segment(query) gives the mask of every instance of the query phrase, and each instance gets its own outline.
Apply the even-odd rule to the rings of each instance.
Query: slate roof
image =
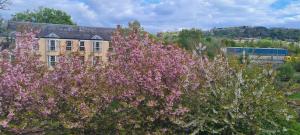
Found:
[[[111,39],[112,34],[115,29],[111,28],[95,27],[89,27],[81,26],[69,25],[55,24],[41,23],[21,22],[9,21],[7,24],[7,29],[13,33],[13,32],[18,31],[23,27],[29,27],[34,29],[38,29],[40,31],[37,35],[37,37],[42,38],[52,38],[69,39],[90,40],[101,40],[110,41]]]

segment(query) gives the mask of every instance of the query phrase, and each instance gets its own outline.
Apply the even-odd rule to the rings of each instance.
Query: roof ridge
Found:
[[[32,27],[40,29],[39,33],[36,35],[39,37],[45,37],[47,38],[49,34],[53,33],[57,35],[61,38],[66,39],[78,39],[87,40],[85,39],[93,40],[92,37],[96,35],[100,36],[102,40],[110,41],[114,30],[116,30],[112,28],[98,27],[77,26],[71,25],[58,24],[40,23],[24,22],[10,21],[8,27],[11,31],[17,31],[18,27],[19,26],[23,25],[27,25],[30,27]]]
[[[95,29],[95,28],[110,29],[114,29],[116,28],[108,27],[104,27],[92,26],[88,26],[74,25],[62,24],[46,23],[40,23],[25,21],[10,21],[9,19],[8,23],[13,23],[26,24],[41,25],[56,26],[62,26],[71,27],[86,28],[91,28]]]

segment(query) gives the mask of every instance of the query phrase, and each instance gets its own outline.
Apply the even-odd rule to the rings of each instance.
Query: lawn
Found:
[[[289,96],[289,99],[296,100],[300,100],[300,92],[298,92]]]

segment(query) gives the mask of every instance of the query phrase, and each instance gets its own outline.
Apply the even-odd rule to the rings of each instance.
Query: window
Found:
[[[84,64],[85,60],[85,57],[84,56],[80,56],[80,59],[79,57],[81,64]]]
[[[72,49],[72,41],[66,41],[66,50],[71,51]]]
[[[37,51],[38,49],[39,51],[39,44],[37,43],[38,44],[33,44],[32,49],[33,50]]]
[[[81,51],[85,51],[85,48],[84,41],[80,41],[79,51],[80,50]]]
[[[49,40],[48,45],[48,50],[51,51],[56,51],[57,49],[57,41],[55,40]]]
[[[8,55],[11,56],[9,58],[10,62],[16,61],[15,60],[15,55],[12,54]]]
[[[94,42],[93,47],[94,52],[101,52],[101,45],[99,41],[95,41],[97,42]]]
[[[102,57],[100,56],[94,56],[93,59],[93,65],[99,64],[102,60]]]
[[[57,61],[57,56],[48,56],[48,65],[52,67],[53,65],[54,67]]]

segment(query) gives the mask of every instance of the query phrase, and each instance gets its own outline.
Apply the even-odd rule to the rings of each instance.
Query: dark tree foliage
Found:
[[[196,46],[201,42],[202,34],[201,30],[197,29],[193,29],[195,28],[189,30],[185,29],[179,32],[178,37],[178,42],[180,47],[190,51],[195,49]]]
[[[75,24],[72,20],[70,15],[63,11],[50,8],[40,8],[39,10],[31,11],[28,10],[24,12],[18,13],[12,16],[12,21],[25,21],[39,23],[47,23],[60,24],[75,25]]]
[[[277,77],[283,81],[288,81],[293,77],[295,73],[295,70],[292,65],[293,64],[287,63],[279,67]]]
[[[141,25],[139,21],[137,20],[132,20],[134,21],[130,21],[128,24],[128,27],[122,28],[122,30],[121,28],[122,34],[127,35],[131,34],[130,33],[130,31],[136,30],[141,34],[143,34],[145,32],[143,27]]]
[[[271,28],[261,27],[257,27],[241,26],[243,27],[239,27],[221,28],[215,28],[211,30],[208,34],[213,35],[218,37],[237,38],[268,38],[281,40],[294,41],[299,41],[300,35],[300,30],[298,29],[278,28]]]
[[[137,29],[139,31],[144,31],[144,30],[139,21],[138,20],[134,20],[128,23],[128,28],[131,30]]]

